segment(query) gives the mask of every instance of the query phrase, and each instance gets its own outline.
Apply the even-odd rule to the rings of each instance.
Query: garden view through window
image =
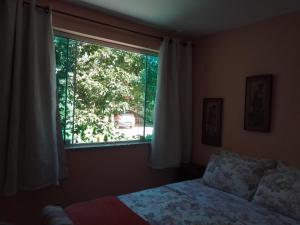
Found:
[[[60,36],[55,36],[56,71],[57,79],[57,91],[62,134],[65,144],[72,144],[95,143],[126,141],[146,140],[150,140],[152,136],[153,124],[153,114],[155,100],[158,60],[157,55],[139,53],[81,41]]]

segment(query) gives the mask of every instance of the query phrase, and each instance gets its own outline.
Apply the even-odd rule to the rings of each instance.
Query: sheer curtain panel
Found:
[[[63,149],[57,131],[56,108],[56,88],[55,65],[52,28],[51,21],[51,11],[35,7],[35,0],[25,5],[22,0],[0,0],[0,44],[1,48],[0,61],[1,74],[0,91],[0,189],[1,195],[15,194],[18,189],[32,190],[44,187],[51,184],[58,184],[59,178],[65,177],[67,173]]]
[[[165,38],[160,48],[159,59],[158,79],[154,121],[154,128],[153,137],[151,145],[150,163],[151,167],[159,169],[177,167],[182,163],[188,163],[191,161],[192,139],[192,47],[191,43],[182,44],[180,40],[176,39]]]

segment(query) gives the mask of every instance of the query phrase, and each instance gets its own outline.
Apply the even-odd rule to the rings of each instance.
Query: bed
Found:
[[[299,225],[300,222],[288,217],[254,204],[243,199],[227,193],[205,185],[201,179],[197,179],[168,185],[157,188],[141,191],[117,197],[127,206],[151,225],[175,225],[179,224],[190,225],[265,225]]]
[[[252,192],[248,195],[244,195],[240,188],[235,190],[233,185],[225,185],[223,179],[222,183],[225,188],[208,185],[207,179],[212,177],[210,173],[218,173],[218,177],[213,177],[213,181],[220,181],[220,171],[216,170],[216,164],[212,167],[209,163],[206,173],[203,178],[175,183],[159,187],[109,198],[102,198],[89,202],[72,205],[65,209],[66,214],[70,219],[70,224],[79,225],[108,225],[112,224],[125,225],[192,225],[296,225],[300,225],[299,202],[300,196],[299,175],[299,171],[292,171],[292,177],[288,176],[286,171],[277,172],[270,172],[262,178],[257,181],[251,176],[251,185],[247,186],[246,193]],[[234,171],[241,174],[241,168],[245,173],[245,165],[243,168],[233,165]],[[222,166],[222,173],[227,173],[224,161],[220,161]],[[252,182],[259,182],[258,186],[254,187]],[[286,180],[282,178],[287,178],[290,186],[286,186]],[[225,182],[233,177],[232,172]],[[233,191],[239,190],[238,193],[229,193]],[[288,203],[283,200],[288,196]],[[271,191],[266,189],[271,185]],[[93,218],[92,221],[86,222],[87,220]],[[292,190],[294,194],[287,193]],[[210,166],[215,169],[210,171]],[[281,189],[278,191],[278,183]],[[283,183],[286,187],[281,187]],[[88,209],[83,213],[83,209]],[[111,223],[108,221],[115,221]]]

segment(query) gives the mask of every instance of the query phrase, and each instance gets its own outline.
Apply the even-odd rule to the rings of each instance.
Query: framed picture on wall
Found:
[[[202,143],[205,144],[215,146],[221,146],[222,144],[222,123],[223,103],[223,99],[221,98],[205,98],[203,101],[203,113],[202,134]]]
[[[257,76],[250,76],[246,78],[246,91],[245,102],[244,125],[244,129],[251,131],[270,132],[271,116],[271,111],[272,89],[272,75],[259,75]]]

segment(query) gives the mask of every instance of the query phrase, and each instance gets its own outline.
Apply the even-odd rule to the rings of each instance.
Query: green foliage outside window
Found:
[[[62,132],[65,144],[110,142],[133,140],[142,140],[151,138],[151,134],[145,134],[146,127],[152,127],[153,123],[153,113],[155,101],[158,57],[154,55],[142,54],[79,41],[59,36],[55,36],[56,69],[57,79],[57,89]],[[144,131],[142,134],[134,134],[128,135],[129,129],[124,133],[121,129],[116,129],[114,125],[116,116],[123,113],[129,113],[135,116],[137,126]]]

